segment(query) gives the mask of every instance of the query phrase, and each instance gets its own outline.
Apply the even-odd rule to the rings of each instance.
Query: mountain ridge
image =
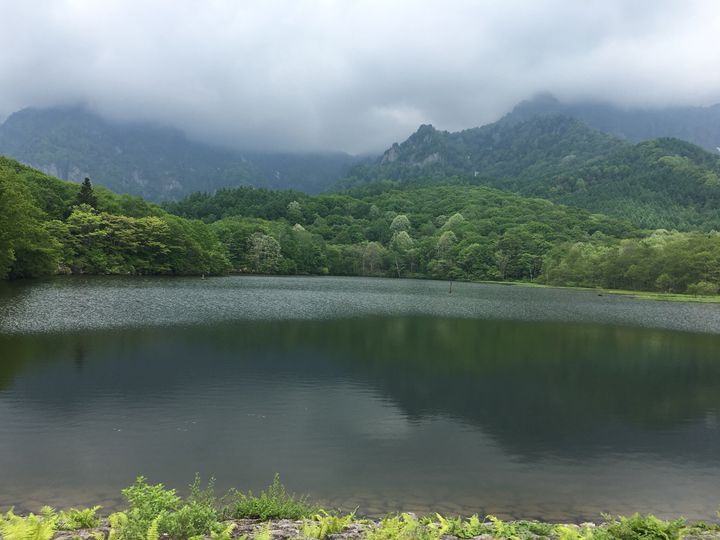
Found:
[[[512,122],[503,121],[457,132],[440,131],[425,124],[404,142],[393,144],[376,162],[352,167],[345,185],[350,187],[380,180],[393,180],[403,182],[441,183],[450,178],[459,178],[468,183],[481,184],[629,219],[643,228],[720,229],[720,158],[689,142],[671,138],[661,138],[634,144],[591,128],[579,120],[563,115],[540,115],[524,121]]]
[[[242,152],[193,141],[178,129],[148,122],[118,123],[108,121],[81,105],[43,109],[24,109],[9,116],[0,126],[0,152],[49,174],[67,180],[80,181],[87,175],[98,183],[116,191],[137,195],[156,201],[179,198],[195,191],[215,189],[221,187],[248,185],[278,189],[297,188],[312,193],[326,190],[359,158],[338,152],[300,154],[264,152]]]

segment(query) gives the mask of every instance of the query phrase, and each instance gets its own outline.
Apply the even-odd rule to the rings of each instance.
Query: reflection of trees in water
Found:
[[[74,363],[76,371],[82,372],[84,367],[85,361],[85,351],[82,340],[78,340],[76,345]]]
[[[705,422],[707,415],[720,410],[720,359],[720,337],[614,326],[400,317],[322,321],[278,321],[229,324],[213,328],[155,329],[16,339],[16,350],[25,350],[19,356],[73,360],[77,369],[83,369],[86,357],[106,362],[113,377],[102,376],[103,370],[85,370],[83,377],[99,377],[86,382],[99,389],[113,385],[140,401],[164,392],[209,380],[222,391],[237,392],[226,381],[242,379],[241,373],[271,380],[280,376],[321,386],[351,379],[379,392],[417,420],[437,414],[450,416],[481,428],[509,451],[528,456],[550,451],[561,454],[590,453],[606,449],[640,448],[660,453],[698,446],[697,455],[720,435]],[[678,431],[695,422],[693,429],[705,430],[707,443],[699,444]],[[282,391],[281,381],[274,391]]]

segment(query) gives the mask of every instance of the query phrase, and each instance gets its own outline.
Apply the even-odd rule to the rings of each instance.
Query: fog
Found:
[[[623,106],[705,105],[720,102],[720,55],[716,44],[720,18],[720,4],[714,0],[605,0],[601,2],[489,0],[297,1],[244,2],[233,0],[191,1],[69,0],[23,2],[0,0],[0,118],[27,106],[42,107],[81,103],[112,120],[147,120],[180,127],[193,138],[240,148],[272,150],[341,150],[356,153],[381,150],[426,122],[451,131],[494,121],[516,103],[538,92],[548,91],[565,101],[604,100]]]

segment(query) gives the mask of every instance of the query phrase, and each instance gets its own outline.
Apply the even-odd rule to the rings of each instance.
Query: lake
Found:
[[[196,474],[217,478],[218,491],[233,487],[256,490],[269,484],[276,471],[291,491],[305,492],[324,504],[371,514],[407,510],[566,520],[597,519],[600,513],[652,512],[665,516],[712,519],[720,504],[720,305],[648,301],[587,291],[477,284],[391,279],[243,277],[195,278],[63,277],[0,285],[0,509],[37,510],[43,503],[58,506],[102,504],[111,510],[121,503],[119,491],[139,474],[182,490]]]

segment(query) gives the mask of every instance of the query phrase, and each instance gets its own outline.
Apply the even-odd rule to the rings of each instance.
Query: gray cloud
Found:
[[[626,105],[708,104],[720,101],[720,47],[716,46],[720,17],[720,4],[715,0],[563,0],[454,0],[316,1],[164,0],[56,0],[23,2],[0,0],[3,28],[0,34],[0,116],[24,107],[83,102],[102,114],[114,119],[149,120],[178,126],[197,138],[243,148],[306,150],[335,149],[357,152],[382,149],[395,140],[402,140],[422,122],[446,129],[461,129],[494,120],[518,101],[540,91],[550,91],[565,100],[600,99]]]

